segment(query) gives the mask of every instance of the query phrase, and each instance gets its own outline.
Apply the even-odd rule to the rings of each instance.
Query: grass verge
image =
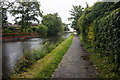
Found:
[[[27,68],[27,72],[24,72],[20,74],[13,75],[12,79],[13,78],[50,78],[52,74],[58,66],[58,65],[62,59],[65,53],[66,53],[70,46],[73,39],[73,35],[72,35],[68,38],[57,47],[50,53],[48,54],[43,58],[34,63],[28,70]]]

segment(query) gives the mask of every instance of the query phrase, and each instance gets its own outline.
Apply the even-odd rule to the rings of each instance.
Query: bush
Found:
[[[109,55],[113,56],[114,61],[118,61],[119,58],[118,58],[120,54],[118,53],[120,53],[119,48],[118,46],[120,45],[120,41],[119,37],[120,29],[119,23],[120,19],[120,8],[119,8],[115,10],[110,14],[105,17],[104,17],[99,21],[98,28],[98,33],[94,36],[96,36],[96,44],[99,46],[96,46],[96,49],[101,50],[101,55]],[[116,57],[117,55],[117,59]]]
[[[40,33],[41,36],[46,37],[47,36],[47,32],[48,28],[46,26],[42,25],[41,25],[37,27],[36,31]]]
[[[89,48],[93,48],[95,52],[99,53],[101,58],[103,57],[107,57],[110,58],[108,62],[107,60],[107,63],[112,64],[112,63],[116,65],[113,66],[118,65],[114,68],[113,69],[115,70],[111,70],[111,72],[114,71],[112,72],[119,73],[120,75],[120,49],[119,51],[120,40],[119,36],[120,30],[119,21],[120,23],[120,2],[115,2],[117,3],[111,2],[112,3],[106,2],[101,2],[103,3],[98,2],[96,3],[91,7],[86,9],[85,10],[82,16],[79,18],[78,23],[79,28],[81,32],[80,33],[82,41],[86,44],[89,45]]]

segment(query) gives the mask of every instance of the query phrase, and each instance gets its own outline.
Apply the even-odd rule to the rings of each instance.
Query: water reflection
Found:
[[[30,39],[26,41],[11,42],[3,42],[2,51],[3,56],[2,54],[2,61],[3,59],[2,63],[2,67],[3,73],[6,73],[11,71],[14,67],[17,62],[19,62],[19,58],[24,55],[25,50],[29,50],[31,53],[33,50],[34,49],[39,49],[44,42],[47,41],[51,41],[55,43],[61,38],[64,37],[65,38],[69,37],[71,33],[61,33],[63,34],[59,34],[58,36],[49,37],[45,39],[41,38],[36,38]]]

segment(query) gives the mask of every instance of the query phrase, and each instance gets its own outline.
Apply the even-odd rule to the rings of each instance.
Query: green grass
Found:
[[[27,68],[27,72],[24,72],[20,74],[13,75],[12,79],[13,78],[50,78],[53,73],[58,66],[58,65],[62,59],[65,53],[66,53],[70,46],[73,39],[73,35],[72,35],[68,38],[57,47],[50,53],[48,54],[43,58],[39,60],[35,63],[28,69]]]

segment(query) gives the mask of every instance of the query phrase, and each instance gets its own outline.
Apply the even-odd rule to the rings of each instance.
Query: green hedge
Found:
[[[109,64],[114,63],[117,65],[115,69],[114,67],[114,70],[110,70],[116,73],[120,74],[120,47],[119,49],[120,41],[119,35],[120,33],[120,2],[98,2],[93,5],[93,6],[86,9],[81,17],[79,18],[78,23],[79,28],[81,32],[80,31],[81,38],[82,36],[82,40],[85,44],[89,45],[88,48],[91,48],[95,50],[93,51],[99,54],[101,58],[104,57],[108,57],[109,55],[109,60],[108,62]]]

